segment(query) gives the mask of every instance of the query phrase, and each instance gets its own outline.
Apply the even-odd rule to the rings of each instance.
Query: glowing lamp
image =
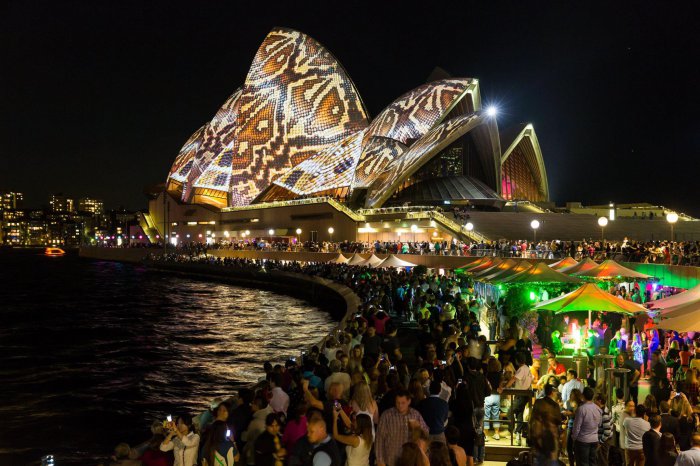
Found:
[[[274,235],[274,229],[269,229],[268,232],[269,235],[272,236]]]
[[[531,228],[535,230],[539,228],[540,224],[541,223],[537,220],[532,220],[530,224]]]
[[[487,106],[486,112],[487,116],[492,117],[492,118],[498,115],[498,109],[496,106],[492,105],[488,107]]]
[[[301,228],[297,228],[296,230],[296,234],[299,235],[303,232],[302,231]]]
[[[605,217],[600,217],[598,220],[598,225],[601,227],[605,227],[608,223],[608,219]]]
[[[467,222],[469,223],[466,223],[465,227],[467,230],[468,231],[473,231],[474,227],[474,226],[471,222]]]
[[[666,215],[666,220],[670,223],[672,224],[677,222],[679,218],[679,217],[675,212],[671,212]]]
[[[411,231],[415,233],[416,232],[418,228],[417,225],[413,224],[413,226],[412,224],[410,228],[411,230]]]
[[[334,228],[333,227],[329,227],[328,229],[328,233],[331,234],[335,233],[334,232]]]
[[[245,231],[246,236],[249,236],[250,235],[250,231],[248,230]]]
[[[529,294],[530,299],[531,301],[535,301],[536,299],[536,295],[534,291],[531,291]]]

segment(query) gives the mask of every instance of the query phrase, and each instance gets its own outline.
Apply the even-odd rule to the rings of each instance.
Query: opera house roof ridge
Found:
[[[300,31],[286,27],[273,27],[258,47],[244,82],[222,105],[212,119],[193,133],[180,150],[169,172],[166,184],[168,191],[182,202],[209,205],[220,208],[320,196],[340,198],[369,207],[380,207],[415,181],[410,177],[425,166],[433,166],[445,150],[462,147],[474,161],[463,163],[477,172],[461,174],[484,184],[484,188],[506,199],[532,194],[540,200],[549,200],[546,173],[540,147],[532,126],[528,125],[514,136],[499,133],[495,117],[482,111],[478,78],[452,77],[445,72],[431,74],[435,79],[407,91],[388,105],[371,120],[361,97],[345,68],[321,43]],[[464,189],[450,192],[469,193]]]

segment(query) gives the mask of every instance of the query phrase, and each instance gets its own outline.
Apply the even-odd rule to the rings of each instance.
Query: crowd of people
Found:
[[[626,262],[655,263],[677,265],[700,265],[700,241],[673,242],[669,241],[634,241],[626,239],[622,241],[605,241],[589,239],[578,241],[562,241],[558,240],[531,242],[527,240],[505,240],[474,242],[466,242],[454,239],[450,241],[441,239],[434,241],[384,241],[377,239],[373,241],[306,241],[300,242],[266,238],[226,238],[209,243],[198,241],[180,241],[177,246],[169,245],[169,249],[198,255],[209,250],[219,250],[293,251],[354,253],[440,255],[457,256],[489,256],[552,259],[559,259],[569,256],[577,260],[588,258],[598,261],[610,259]],[[123,247],[146,247],[141,243],[125,243]],[[161,243],[150,247],[163,247]]]
[[[627,377],[619,377],[615,400],[606,400],[605,380],[591,368],[585,375],[564,366],[552,340],[535,344],[530,333],[501,302],[489,302],[476,293],[468,275],[431,275],[424,269],[374,269],[343,264],[241,259],[173,253],[152,259],[169,262],[189,262],[256,271],[280,270],[327,278],[350,287],[362,301],[359,309],[345,320],[343,327],[299,357],[264,365],[265,379],[231,398],[213,400],[209,410],[192,419],[187,413],[154,425],[152,439],[138,449],[120,445],[115,451],[112,465],[230,466],[239,463],[261,466],[365,466],[471,466],[485,461],[485,445],[507,437],[512,444],[532,447],[536,465],[555,465],[566,458],[571,466],[665,464],[700,465],[700,420],[696,409],[700,363],[700,342],[691,334],[664,333],[644,325],[633,334],[637,321],[615,320],[613,315],[597,316],[595,325],[610,336],[610,343],[590,355],[608,350],[616,356],[616,366],[631,369]],[[548,331],[569,324],[563,316],[545,316]],[[652,392],[637,406],[639,383],[648,377]],[[408,320],[415,320],[418,327],[401,326]]]

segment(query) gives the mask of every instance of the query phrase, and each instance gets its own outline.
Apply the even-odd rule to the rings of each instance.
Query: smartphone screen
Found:
[[[168,422],[172,422],[172,415],[168,415],[166,419],[167,419]]]
[[[227,429],[226,434],[226,438],[230,438],[231,436],[231,430],[229,429]]]

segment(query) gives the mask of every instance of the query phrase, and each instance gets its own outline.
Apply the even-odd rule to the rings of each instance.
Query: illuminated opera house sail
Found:
[[[332,54],[316,41],[303,33],[285,28],[274,28],[259,47],[244,82],[224,103],[211,120],[197,129],[185,143],[169,171],[166,191],[182,203],[207,205],[219,208],[248,206],[252,204],[329,196],[352,208],[375,208],[396,205],[472,204],[498,208],[510,200],[549,201],[548,183],[539,143],[532,125],[522,125],[499,133],[496,117],[482,108],[478,79],[444,76],[419,86],[396,99],[371,120],[349,75]]]

